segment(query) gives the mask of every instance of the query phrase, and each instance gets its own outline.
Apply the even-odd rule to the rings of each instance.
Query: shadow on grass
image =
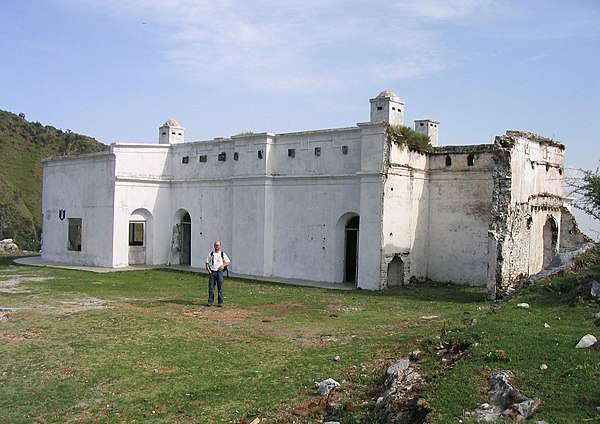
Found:
[[[18,258],[34,256],[39,256],[36,254],[17,254],[9,253],[11,254],[3,253],[1,254],[0,255],[0,267],[6,267],[11,265],[18,266],[23,266],[20,264],[14,263],[14,260],[18,259]]]
[[[487,291],[485,287],[477,287],[449,284],[426,282],[413,285],[402,286],[376,293],[376,295],[384,296],[399,297],[409,300],[416,300],[455,303],[478,303],[487,301]]]

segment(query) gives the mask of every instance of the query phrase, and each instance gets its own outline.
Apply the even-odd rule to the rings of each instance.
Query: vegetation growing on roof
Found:
[[[514,142],[516,138],[521,137],[525,138],[529,140],[537,142],[543,145],[555,146],[563,149],[565,148],[563,144],[551,138],[548,138],[531,132],[525,131],[510,131],[510,130],[506,132],[506,136],[500,136],[505,137],[512,142]]]
[[[414,130],[406,126],[400,125],[391,125],[387,127],[387,139],[401,147],[406,146],[411,149],[423,152],[428,152],[434,150],[429,137]]]

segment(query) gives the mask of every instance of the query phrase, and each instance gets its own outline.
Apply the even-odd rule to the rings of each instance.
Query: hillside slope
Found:
[[[0,169],[0,239],[11,238],[22,248],[32,250],[39,249],[41,223],[42,159],[54,156],[73,155],[107,150],[108,146],[103,144],[92,138],[38,123],[28,122],[23,114],[17,115],[13,113],[0,110],[0,155],[2,162]]]

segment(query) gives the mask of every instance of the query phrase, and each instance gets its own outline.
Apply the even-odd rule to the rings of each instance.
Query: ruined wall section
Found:
[[[544,227],[549,220],[560,226],[562,199],[564,195],[563,186],[564,148],[561,144],[528,132],[507,131],[506,135],[497,137],[494,144],[496,148],[496,168],[494,174],[494,194],[490,229],[489,250],[495,257],[495,261],[490,257],[488,276],[488,294],[491,299],[506,295],[519,280],[541,270],[548,255],[548,235],[544,233]],[[558,236],[554,243],[559,246]]]
[[[594,242],[592,239],[580,231],[578,224],[572,213],[567,207],[563,207],[561,212],[560,239],[561,240],[560,247],[560,253],[575,250],[581,247],[581,245],[585,243]]]

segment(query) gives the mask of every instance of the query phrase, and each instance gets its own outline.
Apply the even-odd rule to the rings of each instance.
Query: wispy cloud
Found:
[[[478,18],[486,14],[490,10],[497,10],[499,6],[497,0],[411,0],[402,2],[395,6],[399,9],[425,19],[443,21],[459,21],[465,19]]]
[[[148,31],[153,31],[169,69],[178,71],[185,78],[201,83],[223,80],[237,81],[266,90],[283,91],[323,91],[359,84],[376,84],[439,71],[452,62],[441,33],[428,23],[432,20],[455,21],[472,18],[484,13],[494,3],[490,0],[417,0],[403,2],[400,7],[385,1],[334,0],[330,1],[296,0],[281,2],[270,0],[245,1],[241,0],[171,0],[58,0],[95,13],[103,13],[119,19],[136,17],[138,21],[148,22]]]

